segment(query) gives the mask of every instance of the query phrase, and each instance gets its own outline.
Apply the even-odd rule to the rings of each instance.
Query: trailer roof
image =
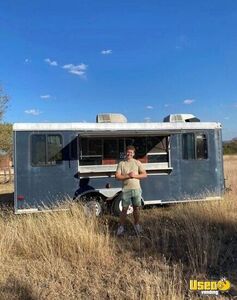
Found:
[[[190,130],[207,129],[214,129],[221,128],[221,124],[214,122],[174,122],[170,123],[166,122],[158,123],[88,123],[85,122],[81,123],[15,123],[13,126],[13,131],[67,131],[90,132],[109,132],[113,131],[117,132],[132,131],[170,131]]]

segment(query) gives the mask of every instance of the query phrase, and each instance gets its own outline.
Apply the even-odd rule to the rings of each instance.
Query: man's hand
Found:
[[[121,180],[126,180],[130,178],[132,179],[133,178],[138,179],[142,179],[147,177],[147,174],[145,170],[139,174],[135,173],[137,172],[132,171],[129,173],[125,175],[123,175],[119,172],[116,172],[115,177],[116,179]]]
[[[137,173],[133,171],[128,174],[130,178],[142,179],[147,177],[147,174],[145,170],[140,173],[138,175]]]
[[[121,180],[125,180],[130,178],[129,174],[123,175],[119,172],[116,172],[115,177],[116,179]]]
[[[136,174],[137,176],[136,172],[133,171],[128,174],[130,178],[135,178]]]

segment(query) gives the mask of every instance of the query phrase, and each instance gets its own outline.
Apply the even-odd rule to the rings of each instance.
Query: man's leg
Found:
[[[122,211],[120,215],[120,224],[117,230],[117,236],[120,236],[124,234],[124,226],[126,219],[127,211],[128,207],[123,207]]]
[[[120,215],[120,225],[124,226],[126,219],[128,207],[124,207],[123,206],[122,211]]]
[[[133,208],[134,223],[135,225],[139,224],[140,215],[139,214],[139,209],[141,205],[141,190],[139,189],[137,190],[133,190],[132,200]]]
[[[135,231],[139,234],[143,232],[141,225],[139,224],[140,216],[140,212],[139,212],[141,204],[141,190],[134,190],[133,195],[132,204],[133,202],[133,207],[134,225]]]
[[[140,211],[140,206],[133,206],[134,212],[133,210],[134,220],[134,227],[137,234],[142,234],[143,232],[142,226],[139,223],[140,216],[139,209]]]
[[[133,210],[134,222],[135,225],[139,224],[140,215],[139,212],[139,206],[133,206]]]
[[[122,212],[120,214],[120,224],[117,231],[117,235],[122,235],[124,232],[124,227],[126,219],[127,213],[128,208],[131,203],[131,191],[129,190],[127,191],[123,191],[122,194]]]

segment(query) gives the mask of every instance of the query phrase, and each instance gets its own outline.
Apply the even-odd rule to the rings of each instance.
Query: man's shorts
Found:
[[[122,191],[122,207],[126,208],[127,207],[130,205],[137,206],[141,206],[141,189],[130,189],[126,190],[126,189]]]

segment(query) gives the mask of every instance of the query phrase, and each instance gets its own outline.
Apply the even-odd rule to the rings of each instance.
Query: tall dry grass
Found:
[[[118,219],[114,217],[106,216],[101,219],[86,218],[80,206],[72,204],[68,211],[17,216],[9,212],[3,212],[0,216],[0,299],[148,299],[199,299],[199,294],[188,290],[190,278],[204,279],[219,279],[226,276],[232,284],[229,297],[233,297],[236,291],[237,257],[237,231],[236,176],[237,158],[227,157],[225,161],[225,176],[230,190],[222,201],[182,204],[161,208],[149,209],[142,211],[142,220],[145,231],[144,235],[138,237],[134,234],[131,217],[126,223],[128,234],[123,238],[118,239],[115,235]],[[225,299],[228,294],[222,294],[216,299]]]
[[[237,155],[226,155],[228,156],[224,156],[224,165],[225,177],[226,185],[227,189],[232,193],[229,193],[228,198],[231,198],[236,199],[237,193]]]
[[[182,296],[182,280],[178,265],[171,268],[165,261],[153,261],[151,266],[151,259],[134,256],[125,249],[121,252],[118,245],[122,240],[117,241],[113,235],[109,232],[106,220],[100,220],[92,218],[86,218],[81,208],[72,204],[69,211],[21,216],[7,215],[1,215],[0,222],[0,299],[99,299],[103,298],[112,299],[156,299],[160,297],[164,298],[168,293],[172,300]]]

